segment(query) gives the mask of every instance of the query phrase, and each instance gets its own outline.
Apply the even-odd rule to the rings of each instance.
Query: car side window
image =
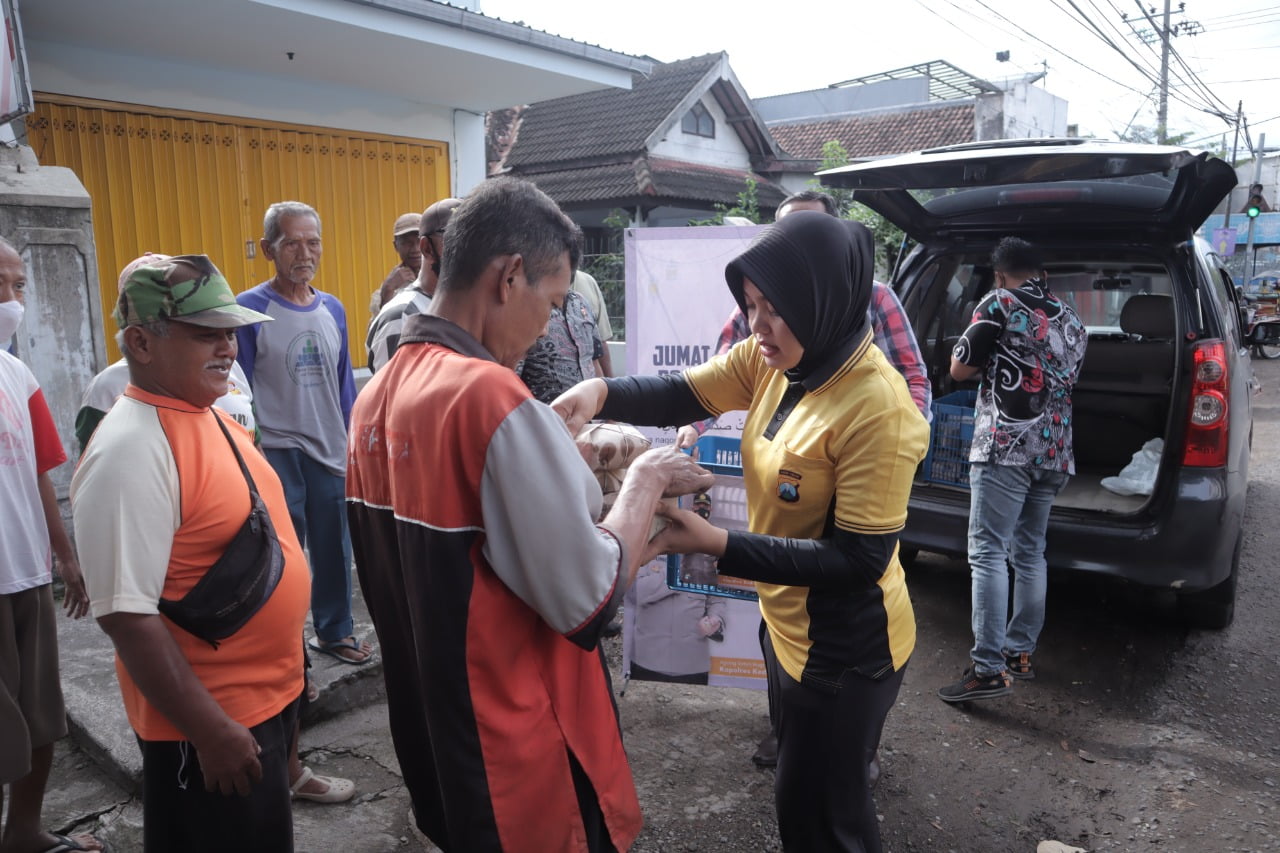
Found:
[[[1243,342],[1239,320],[1240,313],[1236,287],[1224,270],[1216,267],[1211,267],[1211,276],[1216,297],[1222,308],[1225,336],[1237,346],[1242,346]]]

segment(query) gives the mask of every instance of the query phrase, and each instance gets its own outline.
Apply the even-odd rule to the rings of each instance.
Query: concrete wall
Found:
[[[765,122],[769,123],[841,116],[845,114],[908,104],[923,103],[929,99],[929,82],[926,77],[899,79],[854,86],[813,90],[752,99],[757,111]]]
[[[0,149],[0,232],[21,254],[28,273],[25,319],[17,334],[17,356],[32,369],[51,408],[61,441],[73,461],[80,451],[74,437],[74,419],[84,387],[106,361],[89,195],[70,169],[39,166],[30,148]],[[65,499],[74,465],[69,463],[50,472],[60,498]]]
[[[1023,81],[1011,85],[1005,92],[977,96],[975,110],[975,134],[978,141],[1004,139],[1037,138],[1067,135],[1067,101],[1048,92],[1044,89]]]

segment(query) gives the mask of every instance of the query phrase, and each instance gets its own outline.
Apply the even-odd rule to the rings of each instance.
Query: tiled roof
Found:
[[[747,176],[753,177],[758,183],[757,197],[762,208],[773,208],[787,195],[780,187],[748,171],[706,166],[661,158],[639,157],[630,162],[524,175],[561,205],[620,205],[650,199],[655,203],[696,203],[692,206],[708,206],[715,203],[736,204],[738,194],[745,189]]]
[[[505,166],[515,169],[527,165],[545,165],[593,157],[642,153],[646,139],[705,75],[722,60],[721,52],[669,63],[656,65],[648,79],[635,73],[631,90],[607,89],[530,104],[521,117],[517,138],[507,154]]]
[[[970,102],[953,106],[924,108],[905,112],[873,114],[812,122],[770,125],[768,129],[783,149],[798,159],[821,159],[823,144],[835,139],[843,145],[850,158],[854,160],[904,153],[926,148],[975,141],[974,104]]]

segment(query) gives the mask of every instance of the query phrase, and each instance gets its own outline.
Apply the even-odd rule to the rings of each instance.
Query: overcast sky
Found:
[[[642,0],[630,3],[602,3],[597,0],[480,0],[484,13],[613,50],[668,61],[724,50],[749,95],[757,97],[816,88],[852,78],[942,58],[972,75],[995,81],[1048,69],[1042,87],[1068,101],[1068,120],[1086,134],[1113,139],[1131,123],[1155,127],[1160,41],[1145,46],[1133,29],[1151,29],[1135,0],[785,0],[771,3],[736,0]],[[1231,146],[1231,125],[1203,111],[1210,108],[1233,114],[1240,99],[1253,139],[1266,132],[1268,149],[1280,145],[1280,6],[1273,0],[1187,0],[1183,14],[1174,1],[1171,23],[1186,27],[1172,41],[1169,112],[1169,133],[1190,132],[1204,145],[1220,141],[1224,131]],[[1146,0],[1145,9],[1157,5],[1157,30],[1164,0]],[[1008,50],[1010,61],[996,62],[996,52]]]

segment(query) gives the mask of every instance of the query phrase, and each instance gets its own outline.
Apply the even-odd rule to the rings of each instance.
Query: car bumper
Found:
[[[1212,587],[1230,575],[1233,549],[1243,521],[1245,483],[1235,483],[1232,478],[1243,476],[1223,469],[1183,469],[1178,472],[1174,493],[1165,497],[1162,510],[1127,517],[1073,509],[1054,509],[1047,533],[1046,559],[1051,569],[1099,573],[1144,585],[1192,591]],[[900,537],[902,546],[964,558],[967,552],[968,491],[917,483],[910,502],[906,526]]]

